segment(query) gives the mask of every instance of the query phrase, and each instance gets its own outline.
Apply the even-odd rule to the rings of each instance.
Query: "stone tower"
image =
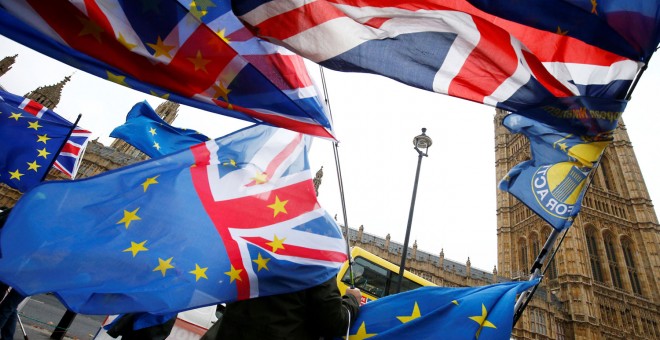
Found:
[[[71,76],[66,76],[63,80],[53,85],[39,87],[36,89],[24,95],[24,97],[35,101],[52,110],[59,104],[62,92],[64,86],[71,78]]]
[[[541,286],[559,299],[564,307],[562,313],[525,311],[513,334],[517,338],[529,338],[526,329],[538,333],[539,321],[555,320],[555,326],[561,329],[553,336],[580,339],[660,339],[660,229],[656,214],[624,124],[621,119],[614,135],[614,142],[607,148],[583,202],[581,211],[559,247],[554,261],[544,267],[546,274]],[[498,275],[528,280],[531,266],[550,233],[551,227],[510,194],[497,190]],[[506,112],[498,111],[495,118],[496,177],[501,180],[514,165],[530,158],[529,142],[523,135],[511,135],[500,123]]]
[[[13,56],[8,56],[0,60],[0,76],[1,76],[8,72],[12,67],[12,66],[15,62],[17,55],[17,54]]]
[[[155,111],[164,121],[171,125],[178,115],[178,111],[180,104],[173,102],[169,101],[165,101],[158,106]],[[148,156],[124,141],[120,139],[115,139],[110,146],[119,152],[134,157],[138,158],[142,160],[147,160]]]

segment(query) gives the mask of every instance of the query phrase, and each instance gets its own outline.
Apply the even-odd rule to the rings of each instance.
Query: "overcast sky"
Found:
[[[495,198],[497,182],[494,165],[494,108],[460,99],[416,89],[379,76],[338,72],[324,70],[336,132],[340,142],[338,150],[341,165],[349,226],[356,228],[364,224],[365,232],[382,237],[391,234],[392,240],[403,243],[408,217],[418,156],[411,142],[424,126],[433,141],[428,157],[423,158],[411,234],[410,245],[416,240],[420,249],[437,255],[443,248],[446,258],[463,263],[469,258],[473,266],[490,272],[497,263],[496,208]],[[79,125],[93,132],[93,137],[108,146],[113,139],[108,136],[111,130],[125,121],[126,114],[135,103],[146,100],[155,108],[163,100],[101,79],[70,67],[0,36],[0,58],[19,54],[12,70],[0,78],[0,84],[11,92],[22,96],[40,86],[55,84],[71,74],[73,79],[64,87],[61,100],[55,111],[73,122],[79,112],[83,115]],[[652,61],[634,93],[623,116],[652,199],[660,201],[660,160],[657,140],[660,110],[656,100],[660,93],[660,65]],[[343,219],[332,142],[316,138],[309,157],[313,173],[323,166],[324,174],[318,198],[325,209],[343,223]],[[195,129],[212,138],[222,136],[249,124],[241,121],[181,105],[175,126]],[[319,67],[310,63],[310,73],[313,78],[320,79]]]

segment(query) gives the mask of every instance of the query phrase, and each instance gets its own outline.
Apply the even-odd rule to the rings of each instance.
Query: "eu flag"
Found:
[[[553,126],[516,114],[510,114],[504,118],[502,124],[513,133],[522,133],[529,139],[532,158],[514,166],[500,183],[499,188],[512,194],[556,229],[561,230],[570,227],[581,208],[581,202],[587,189],[589,175],[595,168],[604,150],[612,140],[612,134],[618,120],[614,119],[607,124],[607,120],[602,124],[609,125],[609,130],[592,129],[589,134],[581,134],[570,130],[570,125],[562,126]],[[588,122],[586,110],[583,117]]]
[[[64,120],[52,120],[43,115],[39,116],[26,111],[21,105],[26,99],[0,90],[0,140],[0,181],[22,192],[26,191],[39,184],[49,170],[55,158],[62,147],[67,141],[67,137],[73,126]]]
[[[500,283],[481,287],[450,288],[446,287],[424,287],[372,301],[362,306],[357,319],[351,326],[349,340],[364,339],[450,339],[454,340],[493,339],[509,339],[512,331],[514,308],[516,295],[538,284],[539,279],[529,281]]]
[[[317,203],[306,154],[311,137],[284,129],[256,125],[184,150],[86,179],[68,182],[48,182],[34,188],[18,201],[0,234],[0,279],[26,295],[54,292],[70,310],[88,314],[116,314],[134,312],[162,314],[225,302],[301,290],[334,277],[346,258],[344,238],[335,222]]]
[[[194,145],[209,140],[208,137],[193,130],[178,128],[171,126],[160,117],[146,101],[134,105],[127,115],[125,124],[117,127],[110,133],[110,137],[120,138],[144,153],[153,158],[168,154]]]

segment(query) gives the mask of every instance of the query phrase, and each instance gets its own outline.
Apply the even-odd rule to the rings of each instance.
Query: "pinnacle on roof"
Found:
[[[71,78],[71,76],[66,76],[63,80],[53,85],[45,86],[40,87],[28,93],[24,97],[31,99],[38,102],[51,110],[55,108],[59,103],[61,97],[61,93],[64,86]]]

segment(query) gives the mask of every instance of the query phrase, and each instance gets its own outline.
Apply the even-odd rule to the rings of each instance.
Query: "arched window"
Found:
[[[628,239],[624,239],[622,242],[622,247],[625,261],[627,268],[628,273],[633,291],[636,294],[642,295],[642,291],[640,282],[638,277],[632,242]]]
[[[600,171],[601,175],[602,173],[602,178],[604,182],[605,188],[609,191],[613,191],[613,183],[611,183],[610,177],[608,171],[609,171],[608,160],[608,159],[604,154],[599,165]]]
[[[610,271],[612,278],[612,284],[617,288],[622,288],[621,278],[616,256],[615,248],[614,239],[611,234],[607,233],[604,238],[605,247],[608,263]]]
[[[529,273],[528,258],[528,254],[526,242],[524,238],[521,238],[518,243],[519,247],[520,255],[519,262],[520,260],[520,270],[525,274]]]
[[[535,259],[539,254],[540,250],[538,236],[536,233],[532,233],[530,237],[531,239],[531,249],[532,255]]]
[[[599,257],[598,256],[598,246],[595,229],[590,227],[586,229],[586,233],[587,247],[589,255],[593,279],[599,282],[604,282],[602,274],[602,271]]]

